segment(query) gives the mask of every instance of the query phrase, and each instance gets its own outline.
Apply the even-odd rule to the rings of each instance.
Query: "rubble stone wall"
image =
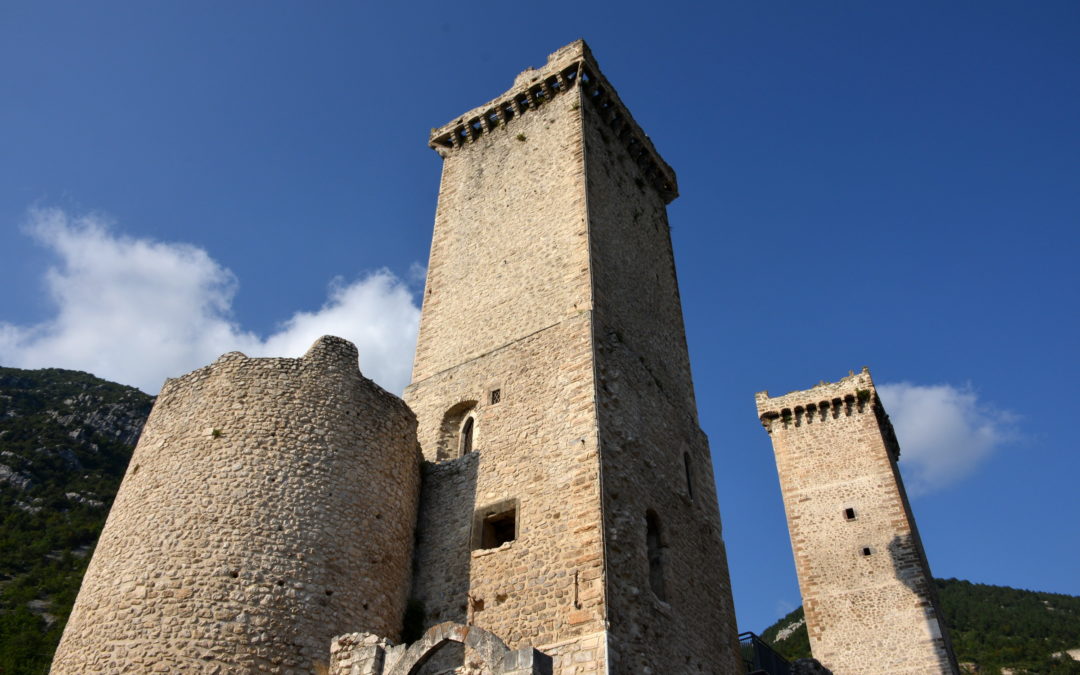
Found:
[[[667,193],[656,189],[614,118],[627,115],[612,89],[598,77],[594,90],[585,87],[583,112],[592,275],[594,282],[594,335],[607,549],[610,659],[613,672],[656,672],[707,673],[740,671],[736,623],[708,441],[698,423],[666,208]],[[657,532],[652,552],[649,546],[649,512]]]
[[[405,603],[420,471],[413,415],[402,402],[359,374],[355,346],[341,339],[325,337],[300,359],[257,359],[230,352],[209,366],[166,382],[143,432],[88,570],[54,662],[53,674],[176,672],[308,672],[329,662],[329,642],[334,635],[361,629],[397,639]]]
[[[766,391],[756,395],[758,414],[772,438],[813,655],[837,675],[851,675],[868,672],[896,674],[957,673],[957,665],[942,621],[930,572],[897,466],[900,449],[867,369],[836,382],[770,399]]]
[[[581,646],[587,660],[574,662],[573,642],[604,630],[602,549],[599,485],[588,314],[584,314],[410,386],[405,395],[417,413],[421,447],[434,447],[442,431],[441,418],[461,400],[478,402],[470,411],[475,423],[473,452],[425,468],[417,537],[417,548],[413,595],[424,606],[427,627],[449,620],[478,626],[499,635],[512,649],[530,645],[556,657],[556,672],[600,672],[602,651],[597,645]],[[488,506],[513,501],[517,508],[517,538],[494,549],[477,548],[474,534],[478,515]],[[490,403],[490,378],[497,377],[501,401]],[[563,653],[573,670],[559,670]],[[559,643],[558,654],[548,648]]]

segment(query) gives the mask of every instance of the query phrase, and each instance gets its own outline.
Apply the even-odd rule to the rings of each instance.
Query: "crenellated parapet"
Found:
[[[868,368],[864,367],[860,372],[850,371],[848,376],[833,383],[825,382],[806,390],[791,392],[782,396],[770,397],[767,391],[755,393],[755,399],[759,418],[766,431],[771,434],[778,430],[796,429],[813,424],[824,424],[831,420],[869,413],[875,414],[881,427],[887,446],[894,461],[899,458],[899,446],[891,423],[880,401]]]
[[[527,69],[517,76],[512,88],[499,97],[430,132],[429,145],[443,156],[473,143],[483,136],[501,128],[509,128],[514,120],[536,111],[559,96],[577,90],[581,99],[589,102],[626,148],[646,178],[660,193],[668,204],[678,196],[677,182],[674,170],[664,161],[601,72],[584,40],[578,40],[549,55],[547,63],[539,69]]]

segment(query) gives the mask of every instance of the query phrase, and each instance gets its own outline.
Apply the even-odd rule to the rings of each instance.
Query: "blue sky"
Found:
[[[261,355],[296,355],[322,332],[341,334],[360,344],[362,370],[392,389],[407,380],[441,163],[426,145],[427,131],[508,89],[516,73],[572,40],[585,37],[621,97],[679,176],[681,196],[669,209],[702,424],[711,439],[740,627],[759,631],[800,602],[769,439],[755,418],[754,391],[780,394],[870,366],[900,433],[903,469],[934,575],[1080,595],[1080,462],[1069,422],[1080,408],[1077,310],[1080,195],[1080,4],[1073,2],[920,2],[514,3],[454,6],[443,3],[125,2],[66,3],[9,1],[0,5],[0,346],[2,365],[79,368],[155,391],[163,378],[193,369],[234,348]]]

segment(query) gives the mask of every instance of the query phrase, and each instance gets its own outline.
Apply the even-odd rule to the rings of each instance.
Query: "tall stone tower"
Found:
[[[403,397],[417,416],[419,441],[426,460],[414,567],[413,596],[430,625],[442,621],[466,622],[494,632],[512,647],[530,644],[554,656],[558,673],[741,673],[727,566],[707,440],[699,428],[665,206],[677,196],[676,178],[605,79],[582,40],[552,54],[543,68],[521,72],[508,92],[432,132],[430,144],[444,160],[413,378]]]
[[[930,571],[898,468],[899,448],[893,429],[878,397],[868,368],[837,381],[771,399],[766,391],[756,394],[757,412],[773,443],[813,655],[836,675],[957,673],[957,666],[940,613]]]

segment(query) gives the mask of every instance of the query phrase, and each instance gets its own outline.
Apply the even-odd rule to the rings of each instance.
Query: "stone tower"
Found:
[[[412,594],[428,625],[449,620],[479,626],[503,638],[511,648],[530,644],[555,657],[556,673],[741,673],[727,566],[707,439],[699,428],[665,206],[677,196],[676,177],[605,80],[585,43],[578,41],[552,54],[544,67],[521,72],[508,92],[432,132],[430,143],[444,161],[412,383],[403,395],[418,419],[418,437],[426,459]]]
[[[766,391],[756,394],[757,412],[773,443],[813,656],[836,675],[957,673],[957,665],[939,609],[930,571],[898,469],[899,448],[893,429],[878,397],[868,369],[837,381],[771,399]]]
[[[52,674],[180,672],[310,672],[327,662],[330,637],[360,627],[397,639],[405,607],[419,480],[414,417],[402,402],[359,374],[356,347],[341,338],[323,337],[299,359],[248,358],[239,353],[226,354],[211,365],[165,383],[140,438],[94,554],[53,663]]]

